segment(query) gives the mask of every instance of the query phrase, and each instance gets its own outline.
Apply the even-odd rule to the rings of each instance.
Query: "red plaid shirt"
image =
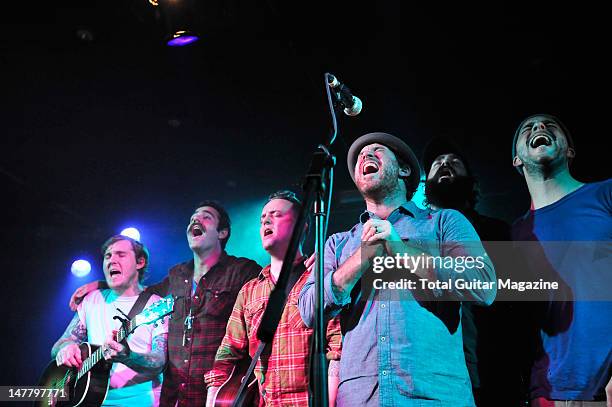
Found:
[[[258,382],[263,403],[268,406],[308,406],[308,375],[310,342],[314,331],[306,327],[301,318],[297,304],[300,292],[307,279],[309,272],[305,270],[290,292],[271,346],[262,355],[256,365],[255,374]],[[270,276],[270,265],[263,269],[258,277],[246,283],[239,293],[227,326],[226,332],[215,358],[214,369],[205,375],[205,381],[208,386],[219,386],[227,379],[232,368],[238,360],[246,356],[247,348],[251,358],[255,353],[259,343],[256,334],[271,292],[274,286]],[[331,360],[339,360],[341,352],[341,335],[339,319],[335,318],[328,323],[327,338],[328,343],[327,358]],[[294,268],[293,272],[302,272],[303,264],[301,260]]]
[[[147,289],[163,296],[171,294],[181,297],[175,301],[174,312],[170,320],[168,338],[168,361],[163,380],[160,403],[161,407],[174,407],[177,402],[180,407],[202,407],[206,401],[206,389],[202,375],[213,367],[214,356],[221,342],[236,297],[243,284],[257,276],[262,268],[252,260],[230,256],[224,252],[217,263],[201,278],[192,296],[192,290],[194,270],[193,260],[174,266],[162,282]],[[191,329],[187,329],[185,321],[190,312],[193,317]]]

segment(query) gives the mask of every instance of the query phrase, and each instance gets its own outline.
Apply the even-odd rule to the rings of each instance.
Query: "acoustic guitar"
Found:
[[[244,378],[248,370],[251,360],[250,358],[246,358],[235,364],[227,380],[220,386],[214,402],[214,407],[229,407],[233,406],[235,400],[238,395],[238,392]],[[259,395],[258,384],[254,373],[251,373],[247,386],[244,391],[245,393],[241,407],[257,407],[259,404]]]
[[[83,362],[80,369],[57,365],[55,360],[51,361],[42,374],[39,385],[51,390],[49,397],[36,404],[38,406],[75,407],[79,406],[88,407],[96,407],[101,405],[105,400],[109,385],[109,376],[112,364],[104,359],[102,347],[85,342],[79,345]],[[151,324],[156,324],[159,319],[164,324],[164,318],[173,312],[174,298],[170,295],[151,305],[138,314],[117,332],[117,342],[121,342],[142,325]]]

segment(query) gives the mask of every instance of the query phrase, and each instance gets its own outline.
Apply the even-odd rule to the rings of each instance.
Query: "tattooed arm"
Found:
[[[154,374],[159,373],[163,370],[166,362],[167,346],[167,332],[153,337],[151,349],[150,353],[138,353],[130,351],[127,347],[109,338],[104,345],[109,349],[106,354],[106,358],[122,363],[136,371],[141,372],[149,372]]]
[[[78,344],[87,340],[87,331],[85,325],[80,319],[78,314],[76,313],[62,336],[54,345],[51,352],[52,358],[56,359],[56,363],[59,365],[63,365],[80,367],[82,362],[81,357],[81,353]]]

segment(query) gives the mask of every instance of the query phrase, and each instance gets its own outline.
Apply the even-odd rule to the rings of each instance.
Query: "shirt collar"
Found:
[[[394,214],[398,212],[406,214],[416,219],[423,219],[427,217],[429,213],[427,210],[419,209],[413,201],[407,201],[401,205],[390,214],[388,218],[393,218]],[[371,218],[379,219],[379,217],[372,213],[366,210],[360,216],[360,223],[363,224]]]
[[[207,274],[216,269],[220,268],[224,268],[228,260],[228,256],[225,250],[223,250],[219,257],[217,263],[209,270]],[[194,262],[193,258],[185,263],[186,267],[182,267],[186,277],[190,275],[193,279],[194,271]]]
[[[268,280],[272,281],[270,273],[271,264],[268,265],[262,269],[258,276],[258,280],[268,279]],[[294,260],[294,264],[291,270],[291,272],[296,272],[300,271],[301,272],[300,268],[295,266],[302,264],[303,264],[307,257],[303,255]]]

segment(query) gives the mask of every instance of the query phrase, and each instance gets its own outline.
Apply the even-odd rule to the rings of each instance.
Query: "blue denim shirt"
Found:
[[[336,297],[331,288],[332,275],[360,246],[363,223],[375,215],[366,211],[361,215],[360,222],[348,231],[333,235],[327,240],[324,255],[325,274],[324,291],[326,313],[331,316],[362,300],[363,307],[354,320],[345,327],[340,373],[339,401],[346,399],[357,405],[402,406],[444,406],[461,407],[474,405],[463,349],[460,319],[460,301],[434,301],[398,300],[390,290],[374,290],[367,300],[361,299],[361,293],[341,299]],[[471,242],[467,247],[471,256],[484,255],[484,267],[467,270],[460,275],[442,268],[435,270],[438,278],[444,280],[460,278],[492,282],[496,279],[493,267],[481,244],[479,237],[470,223],[460,212],[453,210],[428,211],[420,209],[412,202],[407,202],[390,214],[388,219],[403,241],[438,243],[428,246],[429,254],[445,256],[467,255],[455,242]],[[306,325],[312,325],[314,318],[315,289],[313,272],[301,292],[299,303],[300,312]],[[492,303],[497,292],[493,290],[456,290],[445,293],[457,300],[471,300],[488,305]],[[378,400],[367,401],[374,391],[378,391]]]

